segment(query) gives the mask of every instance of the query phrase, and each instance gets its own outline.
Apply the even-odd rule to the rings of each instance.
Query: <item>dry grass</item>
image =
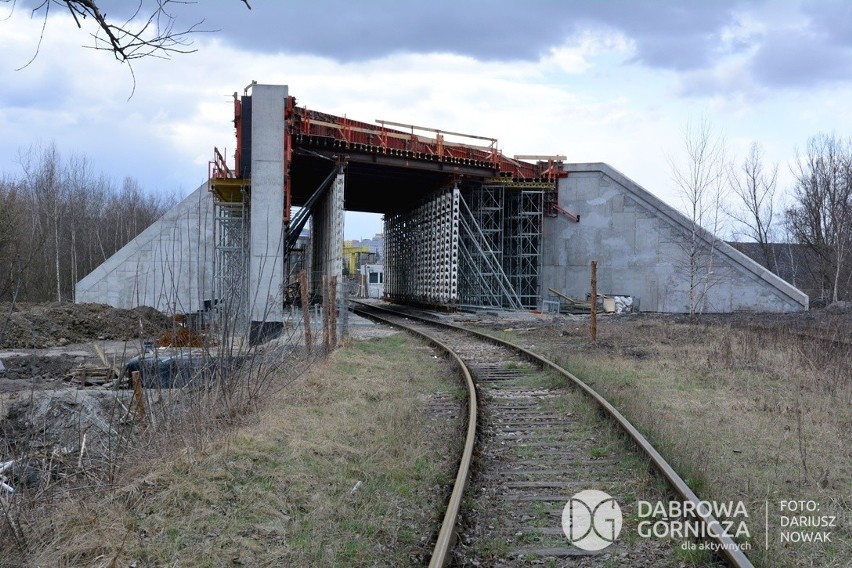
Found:
[[[414,340],[398,336],[356,343],[337,352],[288,389],[281,391],[255,422],[208,444],[204,451],[165,456],[126,471],[114,488],[95,499],[64,499],[41,529],[48,538],[28,552],[27,565],[92,566],[126,566],[134,561],[139,566],[272,566],[391,565],[420,564],[429,551],[430,531],[437,528],[446,484],[452,480],[452,466],[458,454],[450,433],[459,426],[453,420],[433,423],[438,435],[429,436],[426,429],[411,426],[424,420],[423,399],[437,390],[456,389],[456,374],[442,359],[435,360],[430,348],[409,349]]]
[[[753,548],[748,554],[756,565],[773,567],[816,566],[849,566],[852,559],[852,493],[852,435],[852,358],[848,349],[794,335],[785,331],[738,329],[722,324],[697,325],[662,319],[641,318],[628,320],[605,321],[599,326],[598,345],[589,346],[585,329],[576,325],[561,330],[562,339],[552,329],[531,340],[528,334],[517,337],[522,343],[535,341],[541,350],[545,336],[551,356],[600,391],[647,435],[703,498],[747,503]],[[819,515],[837,515],[830,543],[780,543],[780,500],[815,500],[819,505]],[[769,549],[765,549],[764,508],[769,504]]]

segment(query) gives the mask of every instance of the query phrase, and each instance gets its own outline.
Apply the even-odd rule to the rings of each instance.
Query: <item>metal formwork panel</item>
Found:
[[[385,289],[388,296],[395,300],[436,305],[456,305],[517,309],[538,307],[540,302],[539,282],[541,251],[541,234],[544,209],[544,191],[526,191],[501,185],[483,185],[465,188],[464,193],[457,188],[437,193],[408,213],[385,216]]]
[[[445,190],[435,194],[408,213],[385,216],[385,279],[386,295],[397,300],[437,305],[452,305],[458,302],[458,223],[459,199],[457,190]]]

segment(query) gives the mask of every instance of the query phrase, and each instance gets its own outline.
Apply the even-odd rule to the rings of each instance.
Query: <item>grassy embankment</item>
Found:
[[[431,532],[438,526],[447,486],[452,480],[457,455],[456,419],[431,419],[429,428],[421,428],[430,405],[459,406],[457,373],[430,349],[401,334],[386,338],[357,342],[333,353],[328,361],[318,363],[306,376],[280,392],[254,422],[211,442],[203,453],[167,454],[125,472],[113,490],[93,499],[67,499],[45,522],[43,547],[30,551],[28,562],[33,565],[88,566],[216,566],[298,566],[419,565],[430,551]],[[438,402],[433,392],[445,392]]]
[[[849,566],[852,561],[852,358],[848,348],[830,347],[827,343],[805,339],[787,332],[738,329],[723,324],[691,324],[643,317],[600,322],[597,345],[589,345],[585,324],[574,322],[542,332],[514,334],[516,342],[532,344],[606,396],[651,440],[703,499],[745,502],[752,547],[748,554],[755,565],[768,567]],[[782,534],[800,529],[781,526],[795,516],[781,510],[781,500],[811,500],[820,510],[803,513],[807,516],[836,516],[835,527],[819,529],[805,528],[806,534],[829,530],[831,542],[782,542]],[[765,548],[767,506],[769,521],[769,547]]]

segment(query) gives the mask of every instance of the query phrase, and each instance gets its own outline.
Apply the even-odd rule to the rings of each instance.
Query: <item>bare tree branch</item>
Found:
[[[134,13],[123,21],[111,17],[102,10],[97,0],[44,0],[32,10],[32,16],[43,15],[42,28],[33,57],[17,71],[26,68],[38,57],[44,37],[51,6],[56,5],[68,10],[76,26],[81,30],[86,19],[94,23],[95,29],[91,34],[92,44],[83,46],[90,49],[111,52],[117,61],[128,64],[135,88],[135,76],[131,65],[132,61],[147,57],[169,58],[174,54],[186,54],[198,51],[192,47],[192,35],[199,33],[210,33],[218,30],[203,29],[203,18],[189,26],[177,27],[178,18],[170,8],[179,5],[195,4],[194,2],[181,0],[138,0]],[[11,4],[10,17],[16,7],[16,0],[0,0],[0,3]],[[247,0],[240,0],[247,8],[252,9]]]
[[[775,209],[775,198],[777,186],[778,164],[773,165],[769,170],[764,169],[760,144],[753,143],[748,155],[739,165],[732,163],[728,165],[728,183],[732,191],[739,199],[738,207],[726,207],[726,213],[746,229],[746,235],[759,244],[764,258],[764,264],[771,272],[776,272],[776,262],[770,244],[772,240]]]
[[[31,59],[26,64],[14,70],[19,71],[29,66],[38,56],[43,40],[48,18],[50,3],[46,0],[44,2],[33,10],[33,14],[44,6],[45,12],[41,30],[36,49]],[[11,17],[12,13],[14,10],[15,5],[13,2],[9,17]]]

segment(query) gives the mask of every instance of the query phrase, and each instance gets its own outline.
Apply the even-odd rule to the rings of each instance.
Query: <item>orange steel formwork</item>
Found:
[[[380,120],[372,124],[296,106],[296,98],[291,96],[285,105],[284,164],[287,169],[283,191],[285,202],[285,222],[291,219],[292,193],[290,170],[294,148],[309,148],[318,144],[343,152],[400,158],[410,162],[432,164],[443,167],[476,169],[486,173],[489,179],[498,179],[505,183],[545,182],[555,183],[556,178],[566,175],[558,169],[563,156],[531,156],[508,157],[499,150],[497,139],[488,137]],[[247,190],[250,186],[249,179],[241,179],[240,172],[244,171],[243,113],[242,100],[234,94],[234,122],[236,134],[236,145],[233,170],[228,167],[225,159],[218,149],[214,149],[214,157],[209,164],[210,189],[223,201],[238,201],[240,188]],[[544,158],[534,164],[518,158]]]

